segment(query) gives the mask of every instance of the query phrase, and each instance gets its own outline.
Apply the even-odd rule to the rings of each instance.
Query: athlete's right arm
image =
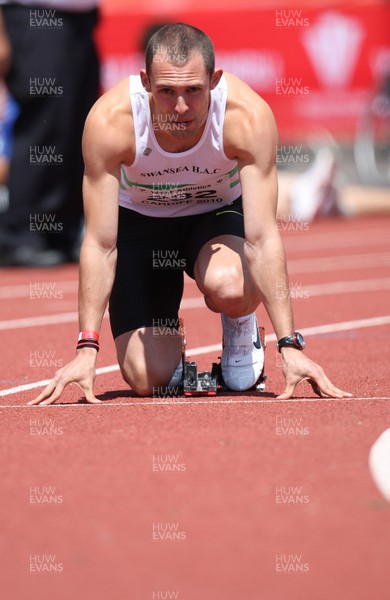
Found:
[[[117,158],[113,140],[107,139],[111,127],[104,127],[105,119],[93,118],[87,119],[83,140],[83,152],[85,164],[85,171],[83,185],[83,191],[85,222],[86,229],[80,255],[79,296],[79,322],[80,330],[93,330],[99,332],[114,280],[116,261],[116,250],[118,219],[118,202],[120,163]]]
[[[79,330],[93,330],[99,332],[114,280],[116,264],[116,249],[118,218],[118,200],[120,165],[123,155],[120,136],[116,135],[117,127],[111,124],[119,122],[117,117],[104,114],[98,103],[92,110],[86,122],[83,139],[83,151],[85,166],[83,193],[86,230],[80,253],[79,296]],[[38,397],[28,404],[52,404],[60,397],[65,386],[71,383],[77,384],[82,390],[87,401],[91,403],[101,402],[94,396],[93,383],[95,376],[96,350],[92,348],[85,348],[76,351],[76,357],[56,373],[54,378]]]

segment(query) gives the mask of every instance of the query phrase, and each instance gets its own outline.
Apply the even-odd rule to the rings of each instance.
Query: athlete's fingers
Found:
[[[321,388],[321,391],[324,396],[332,398],[339,398],[337,399],[345,398],[349,398],[353,397],[353,394],[340,389],[331,384],[332,385],[325,388]]]
[[[334,398],[345,398],[352,397],[352,394],[348,392],[342,390],[333,385],[332,383],[323,372],[320,377],[315,379],[311,377],[309,380],[314,392],[321,397]]]
[[[94,396],[93,397],[89,397],[89,398],[86,397],[87,402],[92,404],[97,403],[102,403],[102,401],[98,399]]]
[[[280,400],[285,400],[291,398],[297,385],[303,381],[308,380],[315,394],[323,398],[348,398],[354,396],[350,393],[342,390],[333,385],[331,381],[327,377],[321,368],[319,373],[314,376],[301,378],[299,381],[291,382],[287,382],[284,392],[276,398]]]
[[[35,405],[41,403],[44,399],[49,398],[55,389],[57,385],[57,380],[53,379],[44,389],[39,395],[32,400],[27,403],[29,405]]]
[[[286,387],[282,394],[281,394],[275,399],[284,400],[291,398],[294,392],[296,386],[298,382],[293,383],[291,382],[286,384]]]
[[[314,392],[314,393],[320,397],[324,397],[324,393],[320,388],[316,381],[312,379],[308,379],[308,381],[310,384]]]
[[[93,391],[92,385],[87,385],[83,386],[76,382],[74,383],[81,389],[84,394],[85,398],[87,402],[92,404],[95,403],[102,403],[102,401],[96,398]]]
[[[60,380],[53,380],[38,397],[27,403],[30,405],[34,405],[38,404],[45,405],[49,405],[54,403],[58,400],[67,384],[72,382],[64,382]],[[93,390],[91,385],[83,385],[76,382],[73,382],[79,387],[83,393],[87,402],[90,403],[101,403],[101,401],[94,396]]]
[[[54,390],[50,396],[45,399],[44,399],[39,403],[42,405],[49,405],[55,403],[61,395],[64,389],[67,384],[61,381],[58,381]]]

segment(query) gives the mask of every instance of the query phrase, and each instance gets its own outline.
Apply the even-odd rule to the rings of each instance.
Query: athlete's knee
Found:
[[[146,378],[140,373],[135,372],[127,366],[122,365],[120,366],[123,379],[135,393],[141,396],[147,396],[149,392],[149,387],[147,384]]]
[[[156,334],[151,326],[123,334],[115,339],[118,361],[123,378],[126,382],[138,395],[145,396],[154,395],[155,389],[168,385],[182,357],[182,344],[180,335],[167,335],[163,333]]]
[[[243,273],[239,267],[233,265],[219,269],[209,277],[206,283],[201,290],[205,296],[205,302],[210,309],[216,312],[221,312],[227,314],[232,317],[236,317],[251,313],[255,311],[261,301],[260,293],[254,285],[252,280],[244,277]]]
[[[123,379],[138,396],[153,396],[161,394],[163,389],[170,386],[173,378],[174,378],[177,370],[177,364],[171,361],[167,362],[160,357],[158,363],[155,361],[151,364],[141,361],[131,361],[127,358],[120,366]]]
[[[156,395],[156,390],[161,389],[169,384],[172,374],[171,372],[166,370],[164,371],[155,367],[152,369],[139,369],[129,368],[129,366],[121,366],[121,370],[122,376],[125,381],[136,394],[140,396],[152,396]]]
[[[241,305],[245,299],[244,288],[244,280],[242,271],[236,264],[215,268],[212,273],[208,273],[202,286],[202,290],[208,303],[217,306],[223,312],[223,307],[228,306],[232,307]]]
[[[216,299],[220,299],[222,300],[229,299],[233,301],[238,298],[242,297],[244,286],[242,270],[236,265],[229,265],[215,268],[207,274],[203,283],[203,290],[205,294]]]

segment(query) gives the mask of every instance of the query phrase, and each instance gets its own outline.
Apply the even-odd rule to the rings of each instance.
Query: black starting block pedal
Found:
[[[184,332],[184,327],[181,318],[180,323],[182,335],[183,367],[183,393],[185,396],[206,395],[216,395],[218,391],[225,392],[231,391],[224,382],[222,374],[221,362],[216,363],[212,363],[212,370],[199,372],[195,361],[188,361],[185,356],[185,350],[186,346]],[[251,390],[261,391],[265,391],[266,381],[267,376],[264,373],[264,366],[262,372],[258,380]],[[266,346],[264,327],[259,327],[260,340],[264,350]]]
[[[204,395],[215,395],[219,392],[226,392],[231,391],[224,382],[222,375],[221,363],[213,363],[211,372],[207,371],[198,372],[196,361],[190,361],[184,360],[183,381],[183,392],[185,396]],[[262,372],[256,384],[250,390],[265,391],[266,380],[267,376]]]
[[[208,371],[198,372],[197,365],[194,361],[190,362],[186,360],[184,361],[183,382],[183,392],[185,396],[200,395],[216,395],[218,386],[217,378],[213,373]]]

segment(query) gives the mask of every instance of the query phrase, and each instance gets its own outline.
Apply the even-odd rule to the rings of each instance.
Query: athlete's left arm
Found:
[[[277,130],[273,115],[267,104],[260,97],[250,94],[251,108],[241,115],[237,149],[237,155],[242,191],[245,232],[245,254],[250,273],[262,296],[262,300],[273,325],[277,339],[291,335],[295,330],[284,248],[276,220],[277,198],[278,192],[276,162],[277,140]],[[285,392],[278,398],[285,399],[291,397],[297,384],[305,379],[309,380],[316,394],[327,397],[345,397],[351,395],[334,386],[327,377],[322,368],[307,357],[302,351],[291,348],[282,348],[283,370],[286,380]]]
[[[261,293],[263,302],[271,320],[278,339],[291,334],[295,330],[291,304],[288,292],[289,286],[284,249],[281,237],[277,227],[276,216],[278,188],[276,164],[277,131],[273,116],[268,106],[260,98],[256,98],[254,107],[242,114],[240,132],[237,136],[238,140],[237,154],[243,201],[245,233],[245,253],[250,272]]]

